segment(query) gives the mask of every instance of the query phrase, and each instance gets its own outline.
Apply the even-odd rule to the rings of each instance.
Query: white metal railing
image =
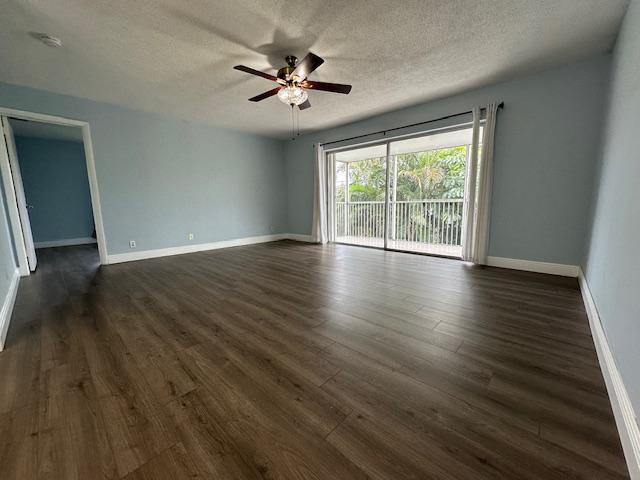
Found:
[[[389,202],[389,239],[394,240],[432,244],[457,246],[461,245],[463,208],[463,199],[428,199],[424,200]],[[384,238],[385,201],[351,201],[347,202],[336,202],[336,237],[351,237]]]

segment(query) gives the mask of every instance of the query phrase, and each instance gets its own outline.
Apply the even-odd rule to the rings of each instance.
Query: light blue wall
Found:
[[[284,232],[286,228],[286,187],[282,141],[141,112],[115,106],[7,84],[0,83],[0,106],[88,121],[91,127],[96,167],[109,254],[130,252],[129,240],[136,240],[138,251]],[[195,233],[193,243],[187,240],[188,233]]]
[[[311,233],[313,184],[312,147],[313,142],[325,142],[414,123],[468,110],[475,105],[485,104],[492,100],[505,101],[505,109],[499,112],[495,143],[495,167],[489,254],[493,256],[578,265],[583,256],[585,239],[588,229],[589,207],[602,126],[602,114],[610,64],[610,55],[604,55],[593,59],[421,105],[385,114],[342,127],[303,136],[286,144],[289,229],[295,233],[307,234]]]
[[[16,145],[27,203],[33,207],[28,212],[34,241],[38,242],[91,237],[94,229],[93,217],[83,143],[28,137],[16,137]]]
[[[640,132],[638,117],[640,110],[640,1],[633,0],[626,15],[614,53],[611,88],[599,178],[596,183],[596,197],[591,238],[584,266],[585,275],[594,299],[617,364],[632,401],[636,414],[640,413],[640,165]]]

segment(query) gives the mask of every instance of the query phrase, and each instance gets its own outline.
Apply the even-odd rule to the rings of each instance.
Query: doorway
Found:
[[[330,188],[330,239],[338,243],[458,258],[462,256],[462,229],[465,219],[466,186],[472,139],[472,128],[470,124],[361,147],[348,148],[326,153],[332,184]]]
[[[3,143],[0,147],[0,170],[10,223],[14,249],[20,274],[25,276],[36,270],[38,261],[37,248],[96,243],[101,264],[106,264],[106,247],[89,126],[86,122],[0,108]]]

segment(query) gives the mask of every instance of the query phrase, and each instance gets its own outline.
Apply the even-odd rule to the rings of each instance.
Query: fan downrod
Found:
[[[298,61],[297,57],[290,55],[289,55],[285,57],[285,61],[286,61],[288,66],[291,67],[295,67]]]
[[[297,56],[289,55],[285,57],[286,64],[288,65],[278,70],[277,74],[277,78],[278,78],[287,82],[287,85],[290,81],[290,76],[295,69],[298,62]]]

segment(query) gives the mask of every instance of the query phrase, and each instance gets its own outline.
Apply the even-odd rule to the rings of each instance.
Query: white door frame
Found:
[[[30,274],[25,245],[17,204],[17,200],[14,188],[13,177],[10,165],[9,155],[8,151],[9,147],[6,141],[3,130],[0,130],[0,135],[2,135],[2,142],[0,156],[0,169],[4,188],[11,231],[11,235],[15,246],[18,263],[18,268],[21,276],[25,276]]]
[[[21,172],[13,130],[8,117],[1,116],[2,123],[9,159],[10,169],[13,179],[13,185],[15,192],[23,237],[28,263],[29,270],[32,272],[36,269],[37,263],[37,256],[36,256],[27,204],[24,189]]]
[[[107,248],[96,172],[90,128],[88,122],[61,117],[0,107],[0,115],[25,120],[60,125],[78,127],[82,129],[84,147],[95,229],[101,265],[107,265]],[[10,168],[6,169],[2,161],[2,173],[14,241],[16,247],[19,264],[20,274],[25,276],[30,274],[19,217],[17,202]]]

